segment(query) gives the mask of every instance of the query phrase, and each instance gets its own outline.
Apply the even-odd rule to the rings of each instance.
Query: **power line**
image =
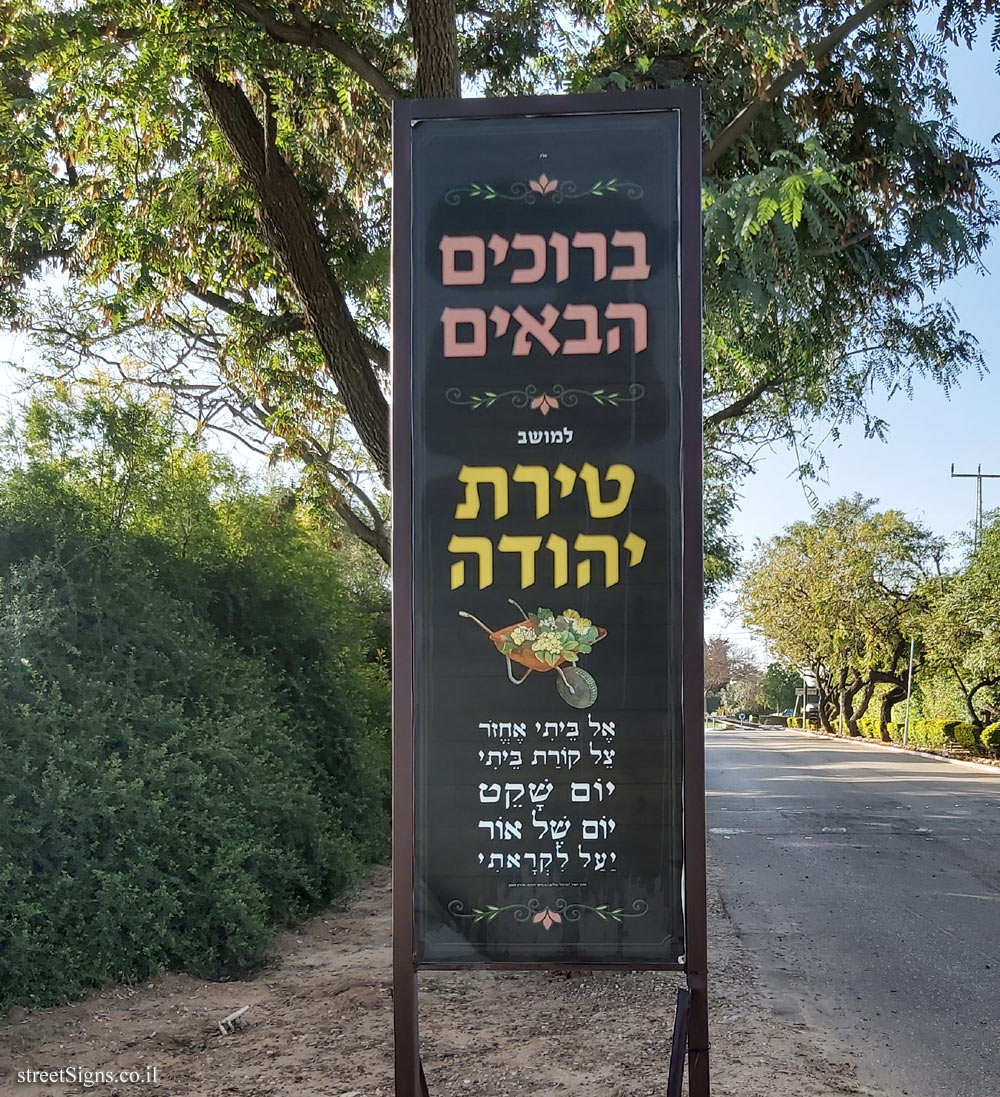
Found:
[[[981,463],[977,467],[977,473],[955,473],[953,462],[951,467],[951,478],[975,478],[977,482],[976,493],[975,527],[974,540],[974,548],[978,549],[981,540],[983,508],[982,503],[982,479],[993,478],[1000,479],[1000,474],[981,473]]]

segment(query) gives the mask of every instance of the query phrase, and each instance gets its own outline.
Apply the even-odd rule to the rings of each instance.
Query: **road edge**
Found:
[[[906,755],[914,755],[948,763],[976,771],[981,774],[988,773],[1000,777],[1000,765],[995,766],[986,761],[982,762],[955,758],[942,754],[874,740],[864,737],[851,737],[832,734],[821,731],[788,726],[783,728],[775,725],[765,725],[745,722],[741,725],[732,724],[732,727],[742,726],[755,729],[792,732],[810,738],[853,744],[860,744],[875,750],[883,751],[887,750]]]

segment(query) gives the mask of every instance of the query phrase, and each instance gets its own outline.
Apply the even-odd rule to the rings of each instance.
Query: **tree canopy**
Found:
[[[981,540],[971,553],[965,567],[949,578],[944,593],[938,600],[927,627],[927,639],[930,665],[953,676],[959,687],[970,721],[978,727],[1000,718],[1000,514],[994,514],[983,528]]]
[[[802,685],[803,680],[801,674],[795,669],[775,662],[768,665],[761,681],[760,693],[763,704],[771,712],[782,713],[786,710],[795,708],[797,691]]]
[[[931,582],[939,572],[945,544],[898,511],[875,512],[875,502],[857,495],[822,508],[811,522],[797,522],[765,544],[760,544],[743,577],[739,600],[747,622],[760,630],[780,657],[796,666],[810,670],[818,684],[820,721],[829,732],[835,714],[841,711],[851,734],[860,734],[857,724],[881,684],[880,725],[884,738],[893,705],[906,696],[910,641],[923,632],[935,589]]]
[[[989,0],[946,0],[934,35],[917,24],[920,5],[898,0],[660,4],[530,0],[409,0],[406,6],[359,0],[332,9],[310,0],[170,0],[153,6],[138,0],[4,0],[0,63],[0,300],[8,321],[32,330],[48,350],[51,371],[97,366],[126,383],[169,392],[197,424],[232,432],[263,452],[299,462],[309,494],[387,558],[385,490],[388,486],[388,276],[391,102],[400,97],[651,88],[693,82],[704,94],[705,384],[709,471],[719,488],[711,507],[709,576],[721,580],[732,570],[732,546],[721,534],[737,479],[761,442],[799,438],[817,416],[836,425],[860,416],[873,434],[885,428],[865,407],[871,390],[905,388],[921,373],[948,387],[981,361],[977,345],[945,302],[926,295],[942,278],[977,261],[998,215],[985,186],[992,155],[963,138],[954,126],[943,58],[946,39],[970,41],[994,7]]]

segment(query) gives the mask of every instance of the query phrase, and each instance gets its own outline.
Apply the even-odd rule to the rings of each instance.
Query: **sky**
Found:
[[[897,508],[953,542],[955,556],[962,554],[958,534],[969,529],[974,518],[976,480],[950,477],[952,463],[956,473],[982,472],[1000,474],[1000,301],[993,271],[1000,271],[1000,232],[984,258],[987,276],[968,270],[942,288],[941,295],[953,303],[962,326],[976,335],[989,372],[981,378],[970,372],[948,396],[934,382],[917,382],[911,399],[903,392],[890,399],[875,394],[869,406],[890,424],[887,442],[864,438],[862,426],[844,428],[839,441],[821,447],[827,463],[823,481],[809,483],[821,506],[856,492],[879,501],[882,509]],[[781,446],[766,455],[744,487],[732,531],[746,555],[757,539],[766,540],[794,521],[809,520],[814,510],[797,478],[795,454]],[[964,46],[952,48],[949,57],[950,81],[958,103],[955,111],[960,132],[986,146],[1000,127],[1000,117],[996,110],[1000,81],[995,68],[999,55],[990,51],[988,36],[970,52]],[[706,615],[706,631],[762,651],[759,642],[734,614],[730,598],[725,593]],[[1000,507],[1000,481],[983,481],[983,510]]]

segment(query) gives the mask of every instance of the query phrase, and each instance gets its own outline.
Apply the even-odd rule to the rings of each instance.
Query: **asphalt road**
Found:
[[[710,861],[721,867],[723,899],[742,939],[758,959],[773,1000],[761,1006],[811,1022],[850,1046],[858,1056],[859,1080],[887,1097],[1000,1097],[1000,770],[983,773],[926,757],[780,731],[739,729],[707,732],[707,818]]]

